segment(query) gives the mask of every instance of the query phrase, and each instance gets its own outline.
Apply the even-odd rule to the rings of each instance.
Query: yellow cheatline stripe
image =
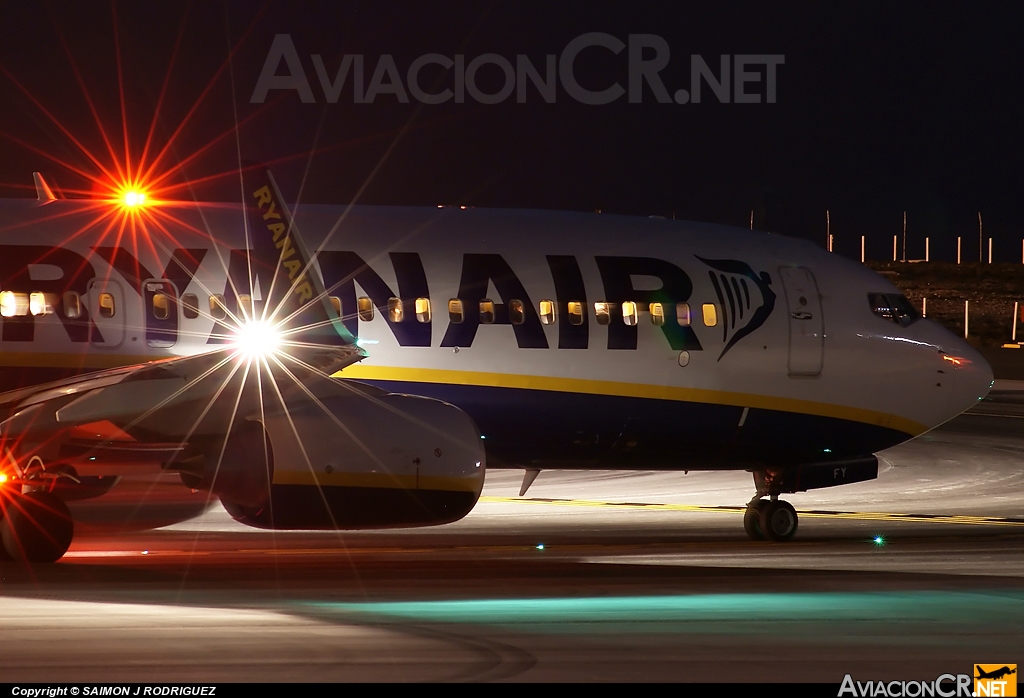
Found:
[[[623,509],[640,509],[688,512],[708,512],[741,514],[746,510],[746,506],[707,506],[664,503],[615,502],[607,501],[568,499],[504,497],[490,496],[479,497],[479,503],[499,503],[532,504],[577,507],[597,507]],[[836,512],[812,510],[798,510],[800,517],[815,518],[875,521],[893,521],[1005,526],[1024,526],[1024,519],[959,515],[935,515],[870,512]]]
[[[798,399],[713,390],[648,384],[517,374],[400,367],[377,366],[360,363],[348,367],[335,375],[343,378],[525,389],[572,393],[656,399],[754,408],[837,418],[894,429],[914,436],[927,431],[927,426],[903,417],[865,409]]]
[[[359,487],[385,489],[446,491],[475,493],[479,491],[482,483],[482,478],[476,474],[464,477],[454,476],[436,476],[420,474],[355,473],[335,472],[329,474],[321,472],[274,470],[273,485],[304,485],[330,487]]]
[[[725,391],[647,384],[532,375],[380,366],[355,364],[334,375],[346,378],[525,389],[570,393],[642,398],[754,408],[835,418],[889,428],[914,436],[929,430],[925,425],[900,416],[860,408],[789,398]],[[18,367],[104,369],[143,363],[165,357],[108,353],[102,348],[90,347],[88,352],[72,354],[64,353],[0,352],[0,367]]]

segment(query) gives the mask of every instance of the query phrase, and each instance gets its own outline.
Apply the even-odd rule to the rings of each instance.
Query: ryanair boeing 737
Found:
[[[264,528],[349,529],[430,525],[458,520],[475,507],[487,467],[525,469],[524,491],[539,469],[748,470],[756,488],[745,515],[745,529],[752,538],[786,541],[797,531],[797,513],[779,495],[871,479],[879,472],[875,453],[924,433],[977,403],[993,384],[990,367],[970,345],[919,314],[891,283],[869,270],[810,244],[767,233],[670,220],[605,215],[503,210],[302,206],[290,212],[269,174],[245,185],[243,205],[150,202],[130,191],[119,201],[58,200],[37,173],[38,200],[0,201],[0,499],[2,554],[29,561],[54,561],[65,553],[74,534],[67,499],[102,496],[123,473],[178,472],[184,486],[210,492],[239,522]]]

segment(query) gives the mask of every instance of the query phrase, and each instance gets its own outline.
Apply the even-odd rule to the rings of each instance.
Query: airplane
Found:
[[[0,555],[31,562],[53,562],[67,551],[75,531],[65,500],[102,496],[126,473],[178,473],[184,486],[210,493],[238,522],[268,529],[355,529],[432,525],[464,518],[479,498],[487,467],[524,469],[523,496],[539,471],[552,469],[747,470],[756,489],[744,513],[744,531],[755,540],[790,541],[798,527],[797,511],[781,495],[877,478],[877,453],[937,427],[980,401],[993,384],[991,368],[972,346],[918,312],[893,284],[867,268],[805,242],[765,232],[650,217],[467,208],[287,205],[269,172],[246,178],[241,205],[156,201],[134,191],[117,200],[58,199],[40,174],[34,174],[38,198],[0,201]]]
[[[997,680],[1016,673],[1016,668],[1012,669],[1008,666],[1004,666],[998,669],[988,672],[981,669],[980,665],[976,665],[976,669],[978,673],[977,679],[992,679]]]

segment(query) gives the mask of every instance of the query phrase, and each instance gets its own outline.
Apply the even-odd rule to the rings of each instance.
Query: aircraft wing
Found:
[[[327,376],[363,357],[355,345],[335,347],[312,347],[294,350],[287,356],[253,358],[236,348],[225,348],[194,356],[161,360],[91,374],[0,395],[0,440],[18,453],[17,462],[23,466],[36,455],[45,464],[63,464],[91,474],[115,474],[125,466],[164,464],[189,454],[189,446],[228,434],[233,424],[306,401],[340,389],[339,382]],[[258,386],[257,374],[266,385]]]
[[[310,256],[269,172],[264,180],[245,187],[250,277],[247,289],[228,276],[239,306],[214,320],[214,332],[193,347],[195,354],[137,364],[0,394],[0,553],[35,562],[52,562],[65,553],[73,537],[72,518],[63,500],[93,497],[107,492],[120,473],[177,472],[184,485],[217,496],[230,515],[244,524],[266,528],[313,529],[373,528],[449,523],[466,515],[476,503],[484,481],[485,455],[479,431],[467,414],[443,401],[392,393],[331,375],[366,356],[329,300],[315,257]]]
[[[337,389],[327,377],[365,356],[329,302],[317,264],[310,255],[269,171],[249,182],[246,213],[250,231],[251,288],[260,274],[268,292],[262,308],[243,310],[227,319],[199,354],[159,360],[89,374],[0,394],[0,433],[8,458],[23,466],[36,455],[44,463],[72,464],[78,469],[102,470],[123,462],[161,462],[187,455],[190,444],[230,432],[236,418],[252,419],[255,412],[288,398],[293,404],[314,399],[315,394]]]

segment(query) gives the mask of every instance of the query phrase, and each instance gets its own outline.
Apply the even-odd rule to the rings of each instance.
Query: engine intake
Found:
[[[386,393],[372,394],[356,393],[351,396],[333,396],[317,402],[305,401],[288,409],[264,414],[261,421],[249,420],[228,437],[221,458],[217,448],[206,453],[202,475],[185,476],[186,484],[218,494],[228,512],[238,521],[255,527],[281,529],[349,529],[403,527],[446,523],[463,518],[476,504],[485,478],[485,457],[479,431],[467,414],[450,404],[428,398]]]

